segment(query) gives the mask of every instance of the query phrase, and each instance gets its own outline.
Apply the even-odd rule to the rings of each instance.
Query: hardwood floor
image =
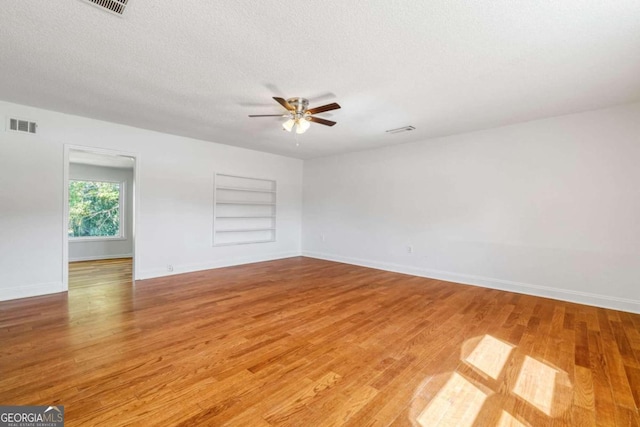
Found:
[[[78,287],[65,294],[0,303],[0,404],[64,404],[67,426],[123,425],[354,426],[548,426],[638,426],[640,398],[640,315],[409,276],[302,257],[136,282],[135,286],[106,285]]]
[[[73,262],[69,262],[69,289],[73,289],[90,286],[115,285],[119,284],[124,285],[131,285],[132,281],[132,258],[120,258],[118,259],[113,259]]]

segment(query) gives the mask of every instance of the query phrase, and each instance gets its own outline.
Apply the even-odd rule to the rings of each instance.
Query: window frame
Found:
[[[126,223],[125,206],[126,200],[125,196],[127,181],[112,180],[106,179],[81,179],[69,178],[66,191],[69,195],[69,187],[72,182],[110,183],[112,184],[116,183],[120,185],[119,200],[119,235],[115,236],[68,236],[69,243],[100,241],[123,241],[128,239],[126,231]],[[67,203],[67,208],[70,212],[69,200]]]

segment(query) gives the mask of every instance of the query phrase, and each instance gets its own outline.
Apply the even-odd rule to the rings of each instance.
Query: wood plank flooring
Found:
[[[67,426],[192,425],[269,426],[273,425],[312,426],[638,426],[640,398],[640,315],[410,276],[301,257],[136,282],[132,287],[115,284],[76,287],[68,293],[0,303],[0,404],[64,404]]]
[[[69,262],[69,288],[74,289],[82,287],[123,284],[121,285],[132,285],[132,258],[120,258],[118,259],[113,259],[73,262]]]

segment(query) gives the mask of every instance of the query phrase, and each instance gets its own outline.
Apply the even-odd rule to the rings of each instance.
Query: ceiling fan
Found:
[[[287,110],[287,114],[255,115],[249,115],[249,117],[286,117],[289,119],[283,123],[284,130],[291,132],[295,125],[297,134],[302,134],[308,130],[311,122],[317,123],[328,126],[333,126],[337,122],[315,117],[313,115],[341,108],[339,104],[333,103],[318,107],[308,109],[309,101],[304,98],[290,98],[286,100],[277,96],[272,98]]]

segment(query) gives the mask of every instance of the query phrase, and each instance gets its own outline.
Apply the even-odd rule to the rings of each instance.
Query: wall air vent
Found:
[[[404,127],[393,129],[385,131],[385,132],[390,134],[394,134],[412,131],[415,130],[415,127],[411,126],[404,126]]]
[[[84,0],[84,1],[97,6],[103,9],[118,15],[122,16],[129,0]]]
[[[25,133],[29,133],[36,134],[37,125],[35,122],[31,122],[27,120],[25,120],[14,118],[9,118],[9,123],[8,130],[18,132]]]

